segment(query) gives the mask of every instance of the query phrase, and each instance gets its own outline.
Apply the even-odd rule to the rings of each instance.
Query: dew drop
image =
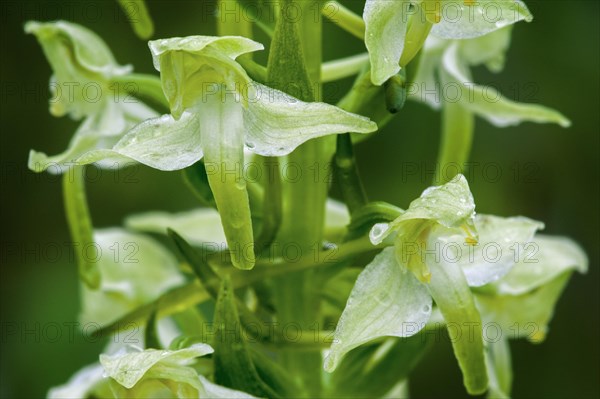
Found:
[[[385,234],[389,229],[389,224],[385,223],[376,223],[372,228],[369,235],[370,237],[371,242],[376,243],[376,244],[380,243],[383,238]]]
[[[428,305],[424,305],[422,309],[422,312],[426,314],[430,312],[431,312],[431,305],[427,304]]]

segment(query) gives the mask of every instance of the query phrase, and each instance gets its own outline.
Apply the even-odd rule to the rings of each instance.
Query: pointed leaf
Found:
[[[276,398],[280,396],[262,381],[250,356],[240,328],[240,322],[237,311],[234,294],[229,278],[225,278],[222,282],[216,307],[214,324],[217,328],[214,339],[215,353],[214,357],[215,367],[215,378],[217,383],[228,387],[245,391],[260,397]]]

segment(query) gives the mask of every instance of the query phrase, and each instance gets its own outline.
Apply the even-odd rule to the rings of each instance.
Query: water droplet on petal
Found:
[[[370,239],[372,243],[377,245],[378,244],[382,241],[386,233],[389,229],[390,227],[388,223],[376,223],[372,228],[369,235]]]

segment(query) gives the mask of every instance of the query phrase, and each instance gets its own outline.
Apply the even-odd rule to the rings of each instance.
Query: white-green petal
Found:
[[[510,45],[512,29],[512,25],[506,27],[472,40],[463,40],[456,43],[458,43],[461,62],[473,66],[485,64],[489,70],[495,73],[500,72],[504,66],[506,53]]]
[[[125,351],[112,355],[100,354],[100,361],[107,375],[126,388],[131,388],[142,379],[147,372],[153,367],[157,365],[186,367],[196,358],[213,353],[213,349],[208,344],[195,344],[190,347],[174,351],[166,350],[148,349],[144,350],[134,347],[130,347]]]
[[[464,236],[461,232],[450,234],[446,231],[441,231],[429,240],[428,248],[434,248],[442,266],[451,263],[457,264],[461,267],[469,286],[476,287],[484,285],[497,280],[509,273],[518,260],[519,255],[524,252],[524,248],[533,238],[536,231],[544,227],[543,223],[523,217],[504,218],[490,215],[477,215],[475,219],[475,227],[479,238],[477,244],[469,245],[465,243]]]
[[[499,332],[504,336],[515,339],[524,337],[533,342],[540,342],[544,340],[548,331],[548,325],[553,315],[555,306],[570,277],[571,272],[564,272],[549,282],[532,291],[519,295],[498,295],[482,292],[475,295],[477,304],[483,319],[484,324],[489,332]]]
[[[141,103],[128,103],[116,104],[109,101],[102,110],[87,117],[82,123],[72,138],[66,150],[56,155],[50,156],[42,152],[31,150],[29,155],[28,168],[33,171],[38,172],[47,171],[54,174],[63,173],[76,164],[80,163],[80,158],[92,151],[103,149],[111,149],[125,132],[129,128],[140,122],[157,116],[156,112]],[[108,154],[98,159],[97,166],[111,169],[121,167],[133,162],[120,154]]]
[[[94,231],[94,245],[83,248],[76,246],[73,250],[82,251],[93,261],[98,262],[98,266],[101,276],[101,284],[99,290],[91,290],[83,285],[81,293],[82,308],[80,318],[81,323],[96,323],[100,325],[106,325],[142,305],[149,303],[170,289],[183,284],[184,279],[178,270],[178,263],[176,258],[163,246],[149,237],[115,228]]]
[[[445,227],[451,228],[458,227],[466,223],[471,224],[475,209],[475,203],[465,176],[459,174],[449,182],[443,185],[430,187],[423,191],[420,197],[411,202],[408,209],[391,224],[397,228],[403,222],[416,219],[431,220]]]
[[[177,37],[150,41],[149,45],[153,58],[155,68],[160,72],[160,56],[168,52],[175,51],[182,51],[191,53],[200,54],[207,49],[216,51],[229,57],[234,60],[240,55],[265,49],[262,44],[247,38],[239,36],[189,36],[185,37]]]
[[[371,64],[371,80],[376,85],[381,85],[391,77],[400,71],[399,61],[404,49],[406,32],[408,24],[409,8],[411,1],[397,0],[367,0],[364,7],[363,18],[365,22],[365,43],[369,53]]]
[[[508,99],[501,95],[495,88],[477,85],[473,83],[467,65],[460,58],[458,43],[453,43],[445,52],[442,60],[444,68],[440,71],[442,83],[446,85],[454,85],[459,89],[458,98],[452,101],[459,101],[463,106],[497,126],[502,127],[514,125],[527,121],[542,123],[556,123],[563,127],[570,127],[570,121],[557,111],[537,104],[519,103]]]
[[[62,399],[85,398],[89,396],[97,385],[102,382],[105,378],[103,375],[104,371],[102,367],[98,362],[85,367],[78,371],[70,378],[68,382],[62,385],[51,388],[48,392],[47,397],[49,399]]]
[[[520,253],[518,264],[503,278],[494,284],[498,294],[513,295],[522,295],[548,283],[567,271],[577,270],[581,273],[586,273],[588,266],[588,258],[580,246],[569,238],[543,235],[537,235]]]
[[[439,23],[433,25],[431,33],[439,37],[449,39],[467,39],[481,36],[523,20],[529,22],[534,18],[524,3],[519,0],[478,0],[476,1],[446,1],[442,2],[441,14],[442,18]]]
[[[246,145],[252,152],[266,156],[282,156],[288,154],[301,144],[311,139],[332,134],[347,133],[369,133],[377,130],[377,125],[365,117],[350,113],[332,105],[317,102],[307,103],[299,100],[282,92],[254,82],[248,95],[248,106],[244,113],[244,122],[246,130]]]
[[[326,371],[333,372],[345,354],[354,348],[377,338],[385,336],[407,337],[415,334],[423,328],[431,315],[432,305],[432,300],[426,287],[418,281],[412,273],[402,271],[396,260],[393,248],[386,248],[361,272],[353,288],[336,329],[332,346],[326,359],[324,367]]]
[[[202,386],[202,390],[200,393],[200,399],[206,398],[219,399],[255,399],[256,397],[247,393],[241,391],[235,390],[213,383],[203,376],[199,374],[199,378]]]
[[[441,107],[441,99],[442,95],[437,73],[442,57],[444,50],[447,45],[448,41],[429,35],[423,47],[421,58],[419,62],[417,73],[413,83],[408,87],[408,91],[410,98],[427,104],[438,111]]]
[[[435,262],[427,262],[431,272],[430,284],[425,284],[443,316],[450,334],[454,353],[462,372],[464,385],[468,393],[472,395],[481,394],[487,389],[488,381],[485,363],[482,322],[472,294],[461,268],[457,265],[451,263],[442,265]]]
[[[203,157],[203,153],[201,143],[200,124],[196,114],[185,112],[178,121],[169,114],[143,122],[133,128],[110,150],[103,150],[91,151],[78,158],[77,162],[83,164],[96,162],[103,159],[117,155],[121,155],[157,169],[167,171],[182,169],[195,163]]]
[[[211,243],[218,244],[220,248],[224,248],[226,244],[225,236],[223,230],[219,213],[215,210],[211,208],[200,208],[192,210],[176,213],[171,213],[159,211],[148,212],[129,216],[125,221],[125,227],[138,231],[165,234],[169,228],[175,231],[184,237],[190,244],[200,245]]]

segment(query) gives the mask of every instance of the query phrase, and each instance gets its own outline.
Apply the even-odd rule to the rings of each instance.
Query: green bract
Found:
[[[253,240],[246,184],[239,171],[244,164],[244,146],[256,154],[267,156],[281,156],[289,153],[305,141],[326,135],[348,132],[367,133],[376,130],[377,126],[366,118],[346,112],[336,107],[323,103],[305,103],[288,95],[252,81],[235,60],[239,55],[261,49],[263,45],[241,37],[216,37],[193,36],[185,38],[164,39],[150,42],[156,68],[160,70],[164,90],[173,114],[149,120],[135,127],[110,150],[92,151],[77,160],[83,163],[93,162],[116,154],[127,157],[161,170],[175,170],[187,167],[204,157],[209,181],[221,218],[234,265],[245,270],[254,266]]]
[[[31,170],[38,172],[48,170],[53,173],[61,173],[75,164],[76,159],[89,150],[112,147],[127,130],[143,120],[157,116],[155,112],[142,103],[127,97],[118,91],[118,86],[112,86],[113,79],[126,77],[132,70],[131,66],[119,66],[105,42],[93,32],[79,25],[63,21],[44,23],[31,21],[25,24],[25,32],[34,34],[41,45],[54,73],[50,81],[51,98],[50,103],[50,113],[58,117],[67,115],[76,120],[84,119],[71,140],[68,149],[63,153],[50,157],[41,152],[31,151],[28,165]],[[119,167],[123,157],[113,156],[103,160],[99,165],[114,168]]]
[[[521,20],[531,21],[533,17],[523,2],[511,0],[500,0],[466,1],[446,0],[439,1],[429,0],[366,0],[363,17],[365,22],[365,43],[369,52],[372,66],[371,75],[374,85],[380,85],[396,74],[416,55],[430,32],[438,37],[448,39],[463,39],[479,37]]]
[[[178,263],[175,257],[163,246],[151,238],[139,234],[128,232],[121,229],[114,228],[96,230],[94,236],[94,245],[86,248],[76,248],[76,250],[83,250],[90,259],[96,263],[101,279],[100,289],[93,290],[82,284],[81,300],[82,306],[80,317],[81,323],[95,323],[103,326],[119,318],[140,306],[150,302],[168,290],[182,284],[184,280],[178,269]]]
[[[543,224],[524,218],[503,218],[482,215],[474,216],[474,202],[465,179],[459,175],[455,180],[443,186],[429,188],[398,218],[390,224],[376,224],[370,233],[374,245],[393,240],[395,248],[386,248],[360,274],[336,329],[335,338],[325,366],[330,372],[349,350],[381,336],[409,337],[424,328],[431,315],[433,298],[447,323],[466,333],[469,326],[474,328],[474,340],[453,340],[454,351],[465,378],[465,385],[470,393],[483,392],[487,387],[480,316],[476,308],[469,286],[481,286],[497,280],[511,270],[516,261],[510,248],[520,248],[531,240],[535,232]],[[385,241],[390,235],[394,239]]]

